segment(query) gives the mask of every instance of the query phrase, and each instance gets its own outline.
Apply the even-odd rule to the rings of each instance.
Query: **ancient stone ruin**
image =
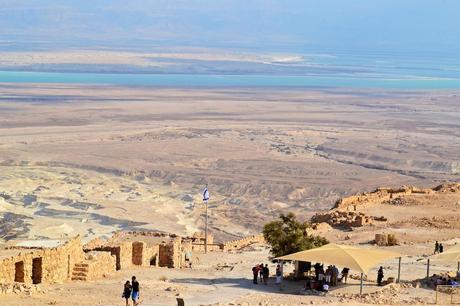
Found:
[[[381,246],[391,246],[398,245],[398,241],[395,235],[393,234],[383,233],[381,234],[375,234],[375,239],[374,241],[376,245]]]
[[[397,189],[387,188],[379,188],[374,191],[362,193],[339,199],[335,204],[334,208],[327,212],[315,214],[311,219],[313,228],[320,226],[320,224],[326,224],[336,228],[344,228],[349,229],[388,221],[384,216],[370,216],[358,211],[361,208],[371,205],[385,204],[398,205],[408,205],[416,202],[407,196],[421,194],[452,193],[460,192],[460,183],[447,183],[431,188],[418,188],[411,186],[403,186]]]
[[[58,283],[71,280],[76,281],[86,281],[101,278],[121,269],[126,269],[133,266],[142,266],[179,268],[188,267],[193,259],[192,253],[204,253],[204,235],[198,234],[191,237],[182,237],[172,234],[153,232],[117,232],[110,238],[106,240],[97,238],[83,245],[79,236],[66,241],[56,240],[44,240],[24,241],[13,246],[0,250],[0,284],[21,283],[25,285],[29,285],[44,283]],[[263,242],[263,236],[252,236],[241,239],[219,244],[214,243],[212,235],[208,235],[208,251],[215,252],[224,252],[242,248],[255,243]]]
[[[0,254],[3,259],[0,259],[0,283],[9,283],[16,282],[28,284],[38,284],[43,282],[52,283],[61,282],[71,278],[76,264],[84,261],[85,257],[80,238],[76,237],[66,242],[56,241],[40,241],[29,243],[25,243],[16,247],[4,250]]]
[[[317,226],[317,224],[325,223],[330,225],[332,227],[341,228],[345,228],[360,227],[373,224],[377,222],[384,222],[388,220],[385,217],[381,216],[378,217],[365,215],[364,213],[351,211],[332,210],[328,212],[324,213],[315,214],[311,219],[313,226]]]
[[[362,193],[342,198],[337,201],[334,208],[339,209],[356,210],[356,207],[360,205],[371,204],[379,204],[385,201],[389,201],[398,197],[416,194],[453,193],[460,192],[460,183],[447,183],[431,188],[418,188],[411,186],[403,186],[397,189],[387,188],[379,188],[374,191]]]

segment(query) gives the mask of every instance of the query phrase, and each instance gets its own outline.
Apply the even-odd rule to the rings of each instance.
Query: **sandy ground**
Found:
[[[248,248],[244,251],[231,254],[214,253],[198,255],[198,260],[193,269],[137,268],[119,271],[101,280],[90,282],[71,282],[60,284],[38,286],[43,293],[33,293],[31,297],[24,294],[0,296],[0,304],[15,305],[123,305],[124,301],[121,298],[122,284],[134,274],[139,279],[141,286],[142,305],[176,305],[176,297],[183,298],[186,305],[297,305],[324,304],[337,305],[341,304],[356,305],[367,305],[365,298],[358,298],[359,286],[358,280],[350,279],[347,285],[342,285],[333,289],[327,296],[306,296],[302,288],[304,282],[285,280],[281,286],[274,284],[274,279],[270,278],[269,285],[253,285],[251,278],[251,266],[261,261],[268,262],[268,250],[262,246]],[[407,286],[395,286],[377,287],[375,281],[365,282],[364,293],[378,295],[383,292],[385,298],[390,298],[387,293],[391,292],[391,305],[406,305],[412,302],[434,303],[434,290],[418,289]],[[431,245],[419,245],[419,255],[404,258],[402,265],[402,282],[405,283],[418,278],[423,278],[426,272],[425,261],[420,261],[424,254],[431,251]],[[386,277],[397,275],[397,260],[392,260],[384,263]],[[454,270],[454,266],[434,264],[431,270],[434,272]],[[373,280],[377,277],[375,268],[368,275],[368,279]],[[408,251],[409,247],[398,247],[394,249],[401,252]],[[292,272],[292,265],[286,265],[285,274]],[[270,263],[270,267],[273,272],[276,265]]]
[[[439,182],[458,178],[459,127],[458,94],[451,92],[392,92],[336,90],[216,89],[168,89],[65,85],[5,85],[0,85],[0,193],[5,193],[6,197],[0,197],[2,213],[6,220],[15,220],[2,235],[6,240],[43,237],[56,238],[56,233],[69,236],[79,233],[88,238],[109,233],[116,229],[169,229],[180,234],[190,234],[203,227],[203,207],[200,195],[205,183],[209,184],[212,195],[210,225],[218,239],[229,239],[257,232],[266,221],[289,209],[305,219],[317,211],[330,208],[338,197],[383,186],[397,187],[401,185],[432,186]]]
[[[5,85],[0,86],[0,206],[2,237],[5,244],[20,240],[71,237],[79,233],[87,240],[97,236],[106,236],[116,230],[149,229],[188,234],[203,228],[203,207],[200,194],[205,183],[209,183],[211,192],[211,231],[221,240],[259,232],[263,224],[282,212],[292,211],[306,219],[318,210],[328,210],[339,197],[384,186],[397,187],[403,184],[431,187],[443,181],[459,179],[460,130],[459,95],[452,92],[394,92],[335,90],[191,89],[120,88],[101,86],[54,85]],[[285,281],[281,288],[273,284],[253,286],[250,280],[252,264],[269,261],[268,249],[257,247],[236,253],[199,255],[193,270],[185,269],[144,268],[120,271],[94,282],[41,285],[39,293],[0,296],[0,305],[122,305],[121,294],[123,282],[135,273],[141,282],[143,305],[174,305],[176,297],[183,297],[188,305],[270,305],[339,304],[359,305],[370,301],[356,296],[357,280],[338,288],[325,297],[302,295],[302,283]],[[389,248],[409,256],[403,259],[402,280],[408,282],[426,276],[425,256],[432,253],[434,239],[443,241],[447,247],[458,241],[459,195],[433,198],[427,197],[416,203],[410,199],[403,205],[376,205],[359,207],[365,214],[388,217],[388,222],[345,232],[337,228],[323,234],[332,241],[368,247],[376,232],[395,232],[402,245]],[[370,281],[364,289],[370,299],[392,298],[389,304],[434,303],[434,291],[409,287],[378,288]],[[452,271],[457,267],[434,263],[431,272]],[[384,263],[387,276],[396,275],[396,261]],[[369,273],[369,280],[376,279],[374,270]]]

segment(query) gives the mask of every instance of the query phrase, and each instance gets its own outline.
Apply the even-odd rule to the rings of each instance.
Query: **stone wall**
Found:
[[[159,255],[160,245],[150,245],[144,242],[140,241],[132,242],[132,264],[140,266],[159,266]]]
[[[133,265],[132,256],[132,242],[123,242],[118,245],[118,246],[120,250],[120,269],[125,269],[130,267]]]
[[[395,235],[393,234],[384,233],[380,234],[375,234],[375,238],[374,242],[379,246],[391,246],[398,245],[398,241]]]
[[[142,265],[145,266],[152,266],[159,267],[159,245],[145,245],[144,249]]]
[[[86,252],[93,251],[103,251],[108,252],[115,257],[116,265],[116,270],[125,269],[133,265],[132,257],[133,251],[131,242],[122,242],[116,245],[107,245],[95,247],[91,249],[85,249]]]
[[[86,280],[93,280],[101,278],[107,275],[116,271],[116,258],[108,252],[91,252],[86,255],[86,260],[84,261],[88,266],[88,270]]]
[[[191,239],[194,244],[205,244],[205,233],[203,232],[195,232],[192,237],[187,237],[187,239]],[[214,237],[212,234],[208,233],[207,242],[208,245],[213,245],[214,243]]]
[[[335,208],[344,209],[352,209],[358,205],[373,204],[379,204],[397,197],[409,195],[414,194],[427,194],[452,192],[460,192],[460,183],[447,183],[431,188],[418,188],[411,186],[403,186],[399,188],[394,189],[390,188],[381,188],[374,190],[376,191],[362,193],[343,198],[338,200],[335,204]]]
[[[175,239],[169,243],[160,245],[159,248],[159,265],[162,267],[177,268],[181,268],[183,264],[184,258],[183,253],[182,255],[181,239]]]
[[[250,236],[237,240],[229,241],[222,244],[222,250],[225,251],[236,250],[241,249],[255,243],[266,243],[262,234],[259,235],[256,235]]]
[[[50,283],[62,282],[70,279],[85,281],[99,278],[116,270],[125,269],[134,265],[145,266],[157,266],[175,268],[180,268],[186,266],[185,255],[187,253],[204,251],[204,237],[188,237],[184,238],[170,234],[141,232],[135,234],[129,239],[140,239],[132,241],[118,241],[114,239],[105,242],[100,239],[92,241],[83,248],[81,240],[78,236],[55,248],[20,249],[21,253],[0,261],[0,283],[7,283],[20,282],[26,284],[39,283],[43,282]],[[240,249],[252,244],[264,242],[262,234],[220,244],[208,244],[208,251],[228,251]],[[141,240],[143,236],[161,237],[159,244],[153,238]],[[127,233],[116,233],[117,238],[123,237]]]
[[[35,283],[57,283],[65,281],[71,278],[74,265],[84,259],[84,254],[80,236],[70,240],[63,245],[54,248],[38,249],[21,249],[22,252],[17,255],[0,261],[0,283],[10,283],[16,281],[28,284]]]
[[[315,224],[312,225],[326,223],[333,227],[349,228],[354,227],[360,227],[373,224],[376,222],[384,222],[388,220],[382,216],[381,217],[371,216],[365,215],[364,213],[352,211],[347,211],[334,210],[324,213],[317,213],[311,218],[311,222]]]
[[[203,244],[192,244],[192,246],[191,251],[199,253],[204,253],[205,251],[205,245]],[[215,252],[222,251],[222,244],[212,244],[211,246],[209,243],[207,247],[209,253],[210,252]]]
[[[442,193],[456,193],[460,192],[460,182],[448,183],[442,184],[433,188],[434,191]]]
[[[144,257],[144,251],[145,243],[137,241],[132,243],[132,264],[142,266]]]

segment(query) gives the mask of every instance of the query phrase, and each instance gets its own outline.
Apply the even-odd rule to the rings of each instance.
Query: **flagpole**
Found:
[[[207,253],[208,237],[208,200],[205,201],[206,206],[205,223],[205,254]]]
[[[204,201],[206,206],[205,210],[205,233],[204,246],[205,254],[207,253],[208,247],[208,202],[210,197],[209,195],[208,186],[206,183],[206,186],[203,192],[203,201]]]

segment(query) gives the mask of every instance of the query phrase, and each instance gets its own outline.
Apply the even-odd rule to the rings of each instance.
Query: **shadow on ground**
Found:
[[[267,285],[261,283],[253,284],[252,279],[244,278],[223,278],[178,278],[170,280],[174,283],[198,285],[205,285],[217,287],[234,287],[247,290],[248,292],[253,291],[286,294],[296,294],[294,295],[304,294],[305,281],[301,280],[297,281],[289,280],[283,280],[282,285],[275,284],[275,278],[270,278]],[[335,287],[331,287],[330,292],[332,292],[343,289],[351,293],[359,293],[359,284],[351,283],[347,284],[342,284]],[[373,284],[366,284],[365,287],[370,288]]]

